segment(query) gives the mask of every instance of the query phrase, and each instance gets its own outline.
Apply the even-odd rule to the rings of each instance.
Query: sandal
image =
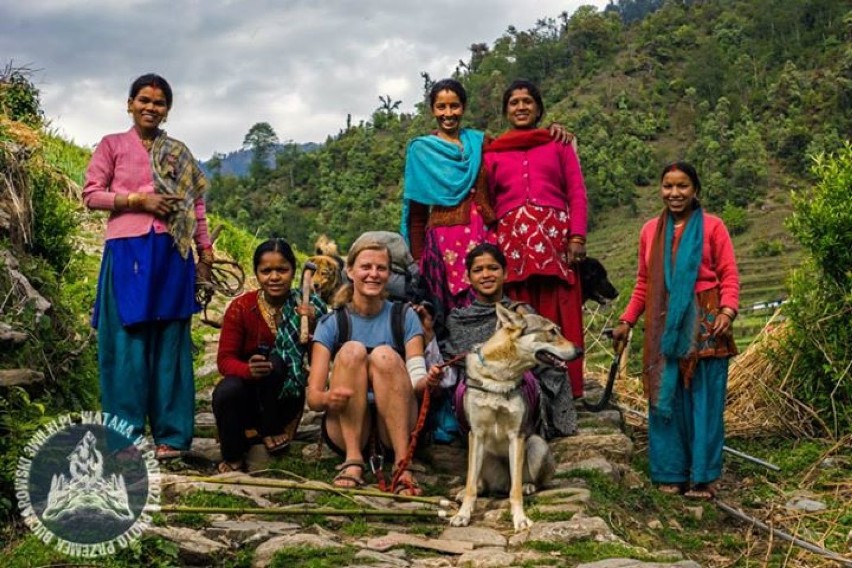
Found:
[[[284,451],[290,446],[290,438],[286,434],[282,434],[278,436],[265,436],[263,439],[263,443],[267,451],[270,455],[274,455]],[[276,437],[282,440],[277,443],[275,441]]]
[[[217,466],[217,471],[219,474],[223,474],[235,472],[243,472],[245,467],[244,462],[233,462],[221,461]]]
[[[183,453],[182,451],[175,448],[166,444],[161,444],[156,447],[155,454],[156,459],[161,461],[165,460],[169,460],[176,459],[181,457]]]
[[[685,498],[696,500],[710,501],[714,499],[716,495],[716,490],[712,483],[701,483],[696,485],[684,494]]]
[[[684,493],[684,486],[681,484],[661,484],[656,487],[662,493],[670,495],[679,495]]]
[[[407,468],[401,472],[397,480],[398,469],[395,469],[391,479],[396,479],[397,483],[394,489],[394,494],[404,496],[419,496],[423,495],[423,491],[414,477],[410,469]]]
[[[366,483],[363,478],[365,466],[364,462],[359,460],[348,460],[335,467],[339,472],[334,478],[332,482],[333,486],[340,489],[357,489],[363,487]],[[351,467],[357,467],[362,472],[357,477],[347,473]]]

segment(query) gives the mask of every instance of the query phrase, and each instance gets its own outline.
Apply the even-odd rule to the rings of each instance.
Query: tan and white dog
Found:
[[[535,410],[528,407],[521,389],[524,372],[540,364],[561,367],[582,354],[582,350],[564,338],[554,323],[538,315],[517,313],[497,303],[498,324],[496,332],[483,344],[466,356],[467,387],[462,404],[470,429],[469,438],[467,479],[460,510],[449,522],[456,527],[469,525],[478,494],[490,492],[508,492],[515,532],[530,528],[533,522],[524,514],[523,496],[530,494],[549,480],[555,470],[553,457],[545,440],[531,432],[531,421],[527,415]]]

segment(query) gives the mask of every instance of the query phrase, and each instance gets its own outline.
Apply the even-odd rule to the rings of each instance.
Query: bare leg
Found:
[[[330,383],[332,387],[344,387],[352,390],[353,394],[344,408],[339,411],[327,414],[326,421],[327,432],[333,443],[345,450],[345,462],[363,462],[362,449],[369,437],[369,416],[367,410],[367,352],[362,344],[355,342],[347,342],[340,349],[335,359]],[[342,473],[360,477],[363,471],[354,466],[346,469]]]
[[[412,385],[402,358],[390,346],[380,346],[373,350],[369,357],[368,373],[375,397],[379,419],[380,433],[383,443],[389,443],[393,449],[397,463],[407,455],[410,435],[415,425],[417,416],[417,404]],[[404,482],[406,494],[416,494],[420,493],[410,472],[401,473],[400,480]]]

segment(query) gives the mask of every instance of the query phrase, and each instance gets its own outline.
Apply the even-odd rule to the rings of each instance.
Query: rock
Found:
[[[302,441],[314,441],[318,440],[321,434],[321,425],[317,424],[311,424],[305,425],[304,423],[299,426],[294,438],[295,440]]]
[[[5,387],[20,386],[24,386],[42,382],[45,377],[43,373],[29,369],[4,369],[0,371],[0,386]]]
[[[198,378],[204,378],[214,374],[218,373],[218,368],[216,362],[208,363],[196,369],[194,375]]]
[[[200,402],[208,405],[212,403],[212,396],[214,387],[207,387],[200,390],[196,393],[196,402]]]
[[[11,289],[21,291],[27,299],[32,301],[36,312],[35,317],[36,322],[40,321],[44,314],[51,309],[52,304],[36,291],[29,281],[19,270],[19,264],[17,260],[10,251],[2,250],[0,253],[0,258],[6,266],[11,282]]]
[[[690,516],[699,521],[703,519],[704,508],[701,506],[686,506],[685,509]]]
[[[672,529],[679,532],[683,532],[683,528],[677,520],[672,518],[668,520],[668,526]]]
[[[175,527],[149,527],[147,532],[171,541],[178,545],[180,558],[188,565],[210,566],[214,565],[214,558],[228,550],[228,546],[221,542],[215,541],[206,537],[199,531],[187,528]]]
[[[466,541],[455,541],[447,539],[430,539],[416,535],[391,532],[384,536],[370,539],[366,545],[368,548],[382,552],[398,546],[409,546],[433,550],[453,554],[461,554],[474,549],[474,543]]]
[[[452,568],[455,564],[449,559],[441,557],[429,558],[415,559],[412,561],[411,568]]]
[[[557,468],[557,471],[584,470],[591,470],[599,472],[615,481],[619,481],[620,477],[620,472],[615,466],[602,456],[595,456],[576,462],[570,462],[560,463]]]
[[[509,553],[501,548],[482,548],[463,554],[459,559],[457,563],[457,567],[484,568],[500,568],[513,566],[515,558],[514,554]]]
[[[247,451],[245,459],[246,465],[246,469],[250,472],[255,472],[267,469],[271,460],[270,455],[263,444],[252,444]]]
[[[561,488],[549,489],[537,492],[535,495],[537,501],[542,502],[573,503],[587,503],[591,497],[591,493],[586,487],[563,487]]]
[[[197,428],[215,428],[216,426],[215,415],[211,412],[202,412],[195,415],[195,421],[194,423]]]
[[[219,463],[222,460],[220,447],[218,441],[213,438],[194,438],[191,447],[190,451],[198,454],[213,462]]]
[[[252,563],[252,568],[264,568],[269,565],[276,552],[281,549],[289,547],[303,547],[319,549],[334,549],[341,548],[344,546],[328,538],[312,534],[299,533],[292,535],[278,536],[271,539],[258,546],[255,551]]]
[[[623,425],[623,419],[620,411],[616,410],[604,410],[596,413],[590,412],[578,412],[578,427],[583,428],[608,427],[616,429],[620,431]]]
[[[663,528],[663,523],[658,519],[653,519],[647,522],[648,529],[649,528],[653,530],[658,530]]]
[[[254,540],[260,535],[263,539],[270,535],[286,535],[293,534],[301,530],[300,525],[292,523],[269,521],[246,521],[225,520],[212,522],[210,527],[204,530],[205,535],[212,539],[217,539],[225,538],[230,541],[234,541],[241,544],[248,540]]]
[[[577,568],[667,568],[671,567],[690,568],[700,568],[702,566],[692,561],[685,560],[672,563],[646,562],[633,559],[615,558],[588,563],[584,563],[577,566]]]
[[[406,568],[411,565],[407,560],[390,554],[386,554],[372,550],[366,549],[358,552],[354,557],[358,562],[359,565],[367,564],[375,568]]]
[[[620,433],[592,434],[585,434],[554,440],[549,444],[558,463],[573,462],[578,462],[591,457],[603,456],[611,461],[627,463],[633,453],[633,443],[627,436]]]
[[[801,496],[796,496],[789,500],[785,505],[786,509],[795,511],[814,512],[824,510],[827,508],[826,504],[816,500]]]
[[[0,321],[0,344],[6,343],[14,345],[24,343],[27,339],[28,336],[26,332],[17,331],[7,324]]]
[[[528,542],[540,541],[552,543],[568,543],[580,540],[592,539],[597,542],[619,542],[620,540],[612,531],[608,524],[599,517],[587,517],[578,513],[571,520],[549,523],[535,523],[527,533],[520,533],[513,536],[509,542],[512,547]]]
[[[507,544],[507,539],[503,535],[496,531],[488,528],[467,526],[469,527],[448,527],[442,533],[440,538],[444,540],[450,540],[470,542],[476,547],[505,547]]]
[[[317,454],[318,448],[317,449],[318,443],[312,443],[304,446],[302,450],[302,456],[306,461],[311,462],[328,459],[339,458],[325,443],[321,444],[322,449],[320,455]]]

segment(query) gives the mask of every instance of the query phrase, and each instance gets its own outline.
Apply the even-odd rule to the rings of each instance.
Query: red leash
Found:
[[[429,409],[431,400],[431,387],[423,390],[423,397],[417,421],[415,426],[410,435],[410,441],[406,455],[403,459],[396,463],[394,473],[389,487],[387,487],[382,476],[379,477],[379,486],[380,490],[387,492],[395,493],[401,477],[410,464],[416,450],[417,442],[419,436],[425,424]],[[466,357],[466,352],[453,357],[448,361],[437,366],[442,369],[454,364]],[[413,488],[409,484],[408,489]]]

